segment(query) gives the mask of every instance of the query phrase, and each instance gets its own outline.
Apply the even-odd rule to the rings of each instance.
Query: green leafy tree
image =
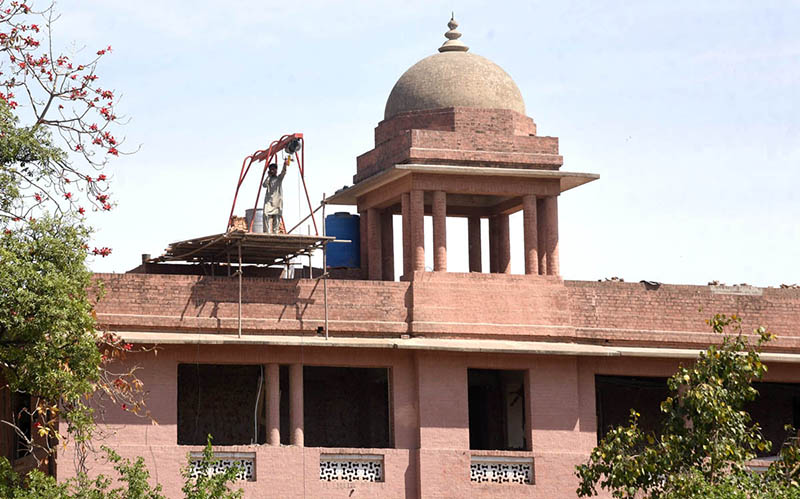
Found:
[[[96,416],[88,399],[98,393],[128,411],[147,415],[140,396],[142,387],[133,370],[114,371],[113,363],[132,349],[116,337],[96,331],[92,297],[98,296],[85,262],[89,255],[107,256],[111,250],[107,247],[89,249],[90,229],[86,219],[91,211],[102,212],[112,209],[106,168],[108,160],[121,154],[120,141],[111,134],[118,123],[115,92],[102,85],[97,70],[98,62],[111,51],[111,47],[60,54],[50,34],[57,17],[51,5],[37,12],[31,4],[16,0],[0,0],[0,392],[30,396],[30,403],[11,414],[0,414],[0,427],[12,429],[21,448],[39,464],[48,460],[56,446],[71,437],[79,454],[77,467],[82,471]]]
[[[800,463],[796,439],[790,439],[780,453],[780,459],[770,466],[767,472],[760,474],[748,468],[747,462],[756,457],[757,451],[768,451],[772,444],[763,438],[760,427],[744,409],[745,403],[754,400],[758,393],[751,383],[762,378],[767,369],[760,359],[761,347],[774,337],[763,328],[756,329],[757,342],[753,344],[742,334],[740,317],[717,315],[707,322],[714,331],[722,336],[722,344],[709,347],[692,366],[680,368],[668,381],[670,396],[660,404],[664,419],[660,434],[646,433],[638,425],[638,414],[632,410],[629,425],[612,428],[592,452],[587,463],[577,466],[576,473],[580,481],[577,492],[580,497],[596,495],[598,485],[619,498],[648,497],[660,498],[717,497],[800,497],[799,471]]]
[[[209,434],[201,459],[195,461],[190,455],[189,460],[189,465],[181,470],[184,478],[184,485],[182,489],[186,499],[237,499],[243,496],[243,490],[231,491],[228,484],[234,481],[241,470],[239,466],[233,466],[220,473],[214,471],[217,460],[214,456],[211,443],[213,438]],[[197,477],[193,477],[195,473]]]

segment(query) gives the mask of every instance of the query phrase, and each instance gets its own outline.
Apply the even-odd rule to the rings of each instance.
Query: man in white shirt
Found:
[[[287,170],[287,163],[284,163],[281,173],[277,175],[277,165],[273,163],[268,166],[268,175],[262,184],[265,189],[264,206],[263,212],[265,232],[275,234],[279,234],[282,214],[282,182]]]

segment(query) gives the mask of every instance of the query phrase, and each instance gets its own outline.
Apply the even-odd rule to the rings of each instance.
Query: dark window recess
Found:
[[[627,426],[630,418],[630,410],[634,409],[640,414],[639,427],[646,432],[660,433],[662,418],[660,404],[669,396],[666,378],[644,377],[612,376],[595,375],[597,430],[598,440],[602,439],[610,429],[619,426]]]
[[[279,365],[279,383],[280,399],[279,403],[280,425],[280,442],[284,445],[290,445],[290,411],[289,366],[287,365]]]
[[[756,399],[745,406],[754,422],[758,422],[762,429],[762,434],[765,439],[772,442],[772,450],[759,453],[759,456],[776,455],[787,438],[791,436],[785,429],[785,425],[792,425],[795,429],[800,429],[800,384],[784,383],[768,383],[764,382],[752,384],[760,392]]]
[[[12,460],[22,458],[30,454],[30,449],[28,441],[32,440],[32,428],[33,418],[31,410],[31,396],[24,393],[15,392],[11,394],[12,400],[12,404],[13,420],[17,427],[24,437],[20,436],[15,430],[13,433],[13,439]]]
[[[191,445],[204,445],[208,434],[212,434],[214,445],[238,445],[265,442],[265,427],[263,403],[264,384],[261,365],[231,365],[179,364],[178,372],[178,444]]]
[[[304,437],[306,446],[315,447],[387,448],[391,446],[389,396],[389,377],[387,368],[351,368],[304,366],[303,371],[304,415]]]
[[[526,450],[528,446],[526,435],[525,406],[526,408],[524,371],[500,370],[468,369],[468,393],[470,449],[479,450]]]

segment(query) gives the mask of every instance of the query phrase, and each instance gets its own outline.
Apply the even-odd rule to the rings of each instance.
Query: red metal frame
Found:
[[[234,197],[226,231],[230,229],[233,223],[233,215],[241,186],[251,167],[256,162],[265,161],[254,205],[254,214],[256,211],[265,176],[267,172],[268,165],[272,163],[279,152],[284,150],[287,145],[293,140],[298,139],[301,143],[300,151],[294,153],[300,175],[307,200],[311,218],[315,229],[315,235],[319,235],[318,229],[306,184],[304,175],[305,171],[304,164],[304,157],[305,145],[302,133],[286,134],[279,139],[272,142],[266,150],[259,150],[245,158],[242,165]],[[255,215],[247,228],[248,232],[252,231],[252,227],[255,219]]]

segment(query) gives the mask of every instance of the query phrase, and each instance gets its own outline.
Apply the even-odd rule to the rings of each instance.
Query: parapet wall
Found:
[[[782,351],[800,349],[800,290],[792,289],[662,285],[656,287],[638,283],[565,281],[546,276],[440,273],[425,272],[408,282],[396,282],[328,279],[328,312],[330,333],[337,336],[399,337],[403,335],[448,338],[479,338],[575,342],[612,345],[672,346],[703,346],[717,340],[703,321],[716,313],[737,314],[744,318],[745,333],[762,324],[779,337],[770,347]],[[96,274],[95,278],[104,283],[106,294],[97,307],[99,325],[117,331],[163,331],[203,333],[234,333],[238,327],[238,279],[227,277],[143,274]],[[324,322],[324,297],[322,281],[305,279],[287,280],[263,278],[244,278],[242,292],[242,330],[247,334],[313,335]]]

